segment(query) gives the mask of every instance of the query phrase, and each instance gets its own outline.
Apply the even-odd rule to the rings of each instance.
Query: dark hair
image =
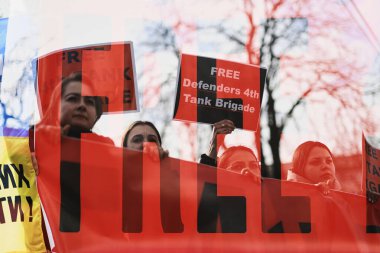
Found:
[[[62,97],[69,83],[74,82],[82,82],[83,78],[84,80],[82,73],[80,72],[74,72],[62,80],[61,87],[61,95]],[[96,120],[95,122],[100,118],[103,112],[102,103],[103,105],[101,98],[96,96],[94,96],[96,112]],[[87,82],[87,80],[89,79],[85,78]]]
[[[88,78],[83,78],[82,72],[73,72],[68,76],[62,79],[61,83],[55,87],[52,93],[49,105],[46,111],[41,120],[40,124],[53,125],[56,120],[58,120],[59,110],[57,101],[62,101],[62,97],[67,88],[70,83],[75,81],[80,82],[84,79],[88,82]],[[102,100],[100,97],[94,96],[96,113],[96,117],[95,122],[100,118],[103,112],[102,105]]]
[[[250,153],[255,159],[257,162],[258,160],[256,156],[253,151],[249,148],[244,146],[233,146],[228,148],[224,151],[224,152],[219,159],[219,165],[218,167],[222,168],[226,168],[226,164],[229,158],[233,155],[234,152],[239,151],[246,151]]]
[[[160,146],[162,145],[162,142],[161,137],[157,129],[154,124],[148,121],[135,121],[129,126],[124,135],[122,145],[123,143],[123,147],[127,147],[127,146],[129,135],[133,128],[139,125],[146,125],[150,127],[154,130],[157,135]]]
[[[311,150],[315,147],[319,147],[323,148],[328,151],[331,157],[333,158],[333,156],[331,152],[328,147],[324,144],[320,142],[312,141],[307,141],[298,146],[294,152],[293,156],[293,160],[292,162],[293,166],[292,171],[297,174],[301,176],[304,176],[304,171],[306,164],[306,162],[310,154]]]

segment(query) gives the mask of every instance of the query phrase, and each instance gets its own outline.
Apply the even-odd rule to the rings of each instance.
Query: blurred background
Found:
[[[0,67],[3,67],[0,91],[0,127],[26,128],[39,121],[32,59],[60,49],[116,41],[133,41],[138,90],[139,111],[102,116],[93,130],[99,134],[110,137],[120,146],[122,137],[129,124],[135,120],[140,119],[152,121],[158,128],[163,138],[163,146],[170,151],[170,156],[191,161],[198,161],[201,154],[207,152],[212,130],[210,125],[172,121],[173,116],[178,66],[181,53],[185,53],[258,65],[268,70],[261,111],[260,131],[256,133],[237,129],[225,138],[221,151],[229,146],[242,145],[252,148],[261,160],[262,167],[268,176],[286,179],[286,171],[290,168],[293,151],[301,143],[308,140],[321,141],[331,149],[336,159],[337,174],[345,190],[356,194],[360,191],[362,178],[361,153],[363,131],[375,146],[380,146],[380,53],[380,19],[375,10],[380,9],[380,0],[235,0],[179,1],[151,0],[132,1],[68,0],[64,1],[46,0],[27,1],[15,0],[10,1],[0,0],[0,18],[8,18],[6,26],[1,26],[0,36],[7,38],[1,51]]]

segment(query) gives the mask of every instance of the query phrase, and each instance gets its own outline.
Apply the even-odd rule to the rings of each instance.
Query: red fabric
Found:
[[[177,173],[180,177],[160,182],[160,165],[143,156],[142,188],[143,192],[142,213],[142,233],[123,233],[122,195],[123,183],[123,152],[127,152],[124,156],[124,163],[133,167],[128,161],[132,161],[139,152],[130,152],[110,145],[92,141],[90,135],[82,137],[80,161],[80,195],[81,201],[80,230],[76,232],[60,232],[60,174],[59,163],[60,145],[52,146],[48,139],[41,140],[37,151],[40,164],[39,189],[41,196],[53,234],[56,252],[231,252],[272,252],[276,251],[287,252],[326,252],[330,251],[349,252],[379,252],[379,234],[366,234],[366,199],[361,196],[332,191],[329,196],[324,196],[315,186],[304,184],[266,179],[260,184],[254,183],[250,178],[238,174],[188,162],[167,158],[170,169]],[[247,233],[197,233],[197,212],[199,200],[205,182],[215,183],[216,179],[218,184],[218,196],[244,196],[246,200],[247,226]],[[160,189],[164,191],[164,198],[176,198],[174,184],[176,179],[180,180],[180,218],[183,225],[183,231],[178,233],[164,233],[161,219],[163,210],[160,204]],[[299,224],[311,222],[311,233],[300,233]],[[284,233],[267,233],[280,222]],[[132,204],[125,206],[132,208]]]

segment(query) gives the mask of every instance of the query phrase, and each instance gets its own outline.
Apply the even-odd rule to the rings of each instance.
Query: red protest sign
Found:
[[[266,75],[266,70],[257,66],[223,60],[191,55],[182,54],[177,84],[178,86],[174,114],[173,119],[187,121],[208,123],[212,124],[224,119],[229,119],[234,122],[236,127],[253,131],[257,130],[260,112],[260,103]]]
[[[133,54],[133,46],[130,41],[125,43],[119,43],[99,44],[60,50],[38,58],[37,63],[38,76],[37,81],[40,114],[45,115],[47,109],[50,103],[54,91],[60,84],[63,78],[67,77],[73,73],[80,72],[83,76],[83,82],[88,83],[91,87],[91,93],[87,94],[85,90],[83,96],[98,96],[103,98],[103,111],[110,113],[115,112],[122,112],[130,110],[137,110],[137,101],[136,78]],[[53,101],[57,103],[60,101]]]

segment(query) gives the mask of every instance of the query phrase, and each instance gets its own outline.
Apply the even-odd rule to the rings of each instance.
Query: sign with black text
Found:
[[[55,52],[38,58],[37,62],[39,105],[40,112],[44,115],[51,101],[53,91],[60,85],[63,79],[74,73],[79,72],[83,75],[83,82],[90,85],[94,94],[82,94],[85,96],[98,96],[103,98],[103,111],[110,113],[115,112],[115,113],[133,110],[137,110],[137,89],[132,42],[123,42],[115,43],[99,44],[60,50]]]
[[[367,202],[367,228],[366,226],[367,233],[380,233],[380,150],[376,147],[363,134],[362,137],[362,142],[363,162],[362,166],[363,174],[362,188],[363,192],[366,192]]]
[[[365,191],[380,195],[380,150],[375,147],[366,139],[364,135],[363,136],[363,187],[365,184]]]
[[[199,122],[212,124],[219,121],[226,119],[233,121],[236,127],[252,131],[256,131],[259,123],[260,105],[266,74],[266,70],[257,66],[223,60],[191,55],[183,54],[182,53],[178,79],[178,84],[174,114],[174,119],[193,122]]]

